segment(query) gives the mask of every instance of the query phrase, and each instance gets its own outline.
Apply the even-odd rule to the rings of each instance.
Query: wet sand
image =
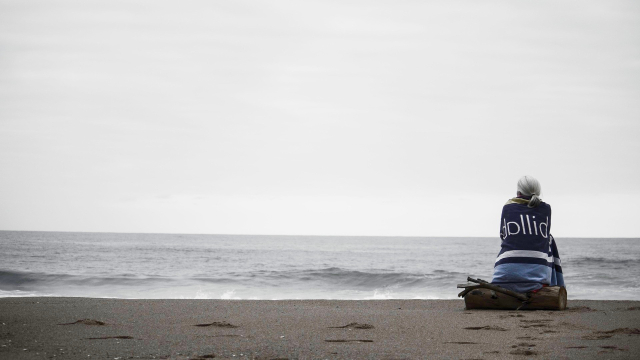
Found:
[[[302,300],[290,301],[204,300],[137,300],[70,298],[0,298],[0,359],[211,359],[423,359],[427,358],[468,359],[534,358],[585,359],[597,358],[628,359],[640,357],[640,301],[569,301],[567,311],[521,311],[465,310],[463,300],[401,300],[355,301]]]

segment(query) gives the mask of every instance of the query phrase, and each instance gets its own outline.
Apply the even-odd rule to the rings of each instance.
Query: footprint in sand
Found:
[[[90,319],[83,319],[73,322],[69,323],[57,324],[60,325],[72,325],[77,324],[92,325],[99,326],[106,325],[106,323],[101,321]]]
[[[636,328],[618,328],[613,330],[605,331],[598,331],[595,333],[600,334],[621,334],[636,335],[640,335],[640,329]]]
[[[483,330],[502,331],[508,331],[508,329],[496,326],[481,326],[479,327],[467,327],[463,329],[468,330]]]
[[[600,348],[605,349],[616,350],[623,351],[627,351],[627,349],[619,348],[617,346],[613,345],[608,345],[606,346],[599,346]]]
[[[521,322],[526,323],[546,323],[554,321],[551,319],[533,319],[531,320],[520,320]]]
[[[613,335],[618,334],[636,335],[640,335],[640,329],[636,328],[618,328],[613,330],[605,331],[597,331],[590,335],[586,335],[581,338],[588,340],[598,340],[607,339],[613,337]]]
[[[227,322],[211,322],[213,323],[197,324],[193,326],[203,327],[207,327],[212,326],[222,328],[237,328],[238,326],[232,324]]]
[[[207,354],[203,355],[200,355],[197,357],[193,359],[195,360],[209,359],[216,358],[216,355],[214,354]]]
[[[554,321],[550,319],[538,319],[536,320],[521,320],[521,323],[525,323],[520,325],[521,328],[531,328],[542,327],[546,327],[551,324],[548,323]]]
[[[520,349],[516,349],[518,350],[511,351],[510,354],[515,355],[524,355],[526,356],[537,355],[537,353],[536,351]]]
[[[458,344],[465,344],[463,345],[470,344],[478,344],[480,343],[472,342],[460,341],[456,341],[450,342],[448,341],[443,343]]]
[[[520,343],[516,345],[512,345],[512,348],[523,347],[535,347],[536,345],[537,344],[532,344],[526,343],[522,342],[524,343]]]
[[[520,327],[524,329],[533,328],[539,328],[548,327],[549,324],[530,324],[522,325],[521,323]]]
[[[328,328],[346,328],[365,329],[373,329],[374,327],[373,325],[367,324],[363,324],[355,322],[342,326],[330,327]]]
[[[516,339],[527,340],[539,340],[538,338],[527,336],[522,336],[520,337],[516,337]]]
[[[503,318],[502,319],[511,317],[515,317],[520,318],[525,316],[521,314],[510,314],[508,315],[500,315],[499,318]]]
[[[362,339],[355,339],[351,340],[341,339],[328,339],[324,341],[326,342],[339,343],[372,343],[373,341],[374,340]]]
[[[527,325],[520,325],[520,327],[526,329],[530,328],[534,328],[547,327],[547,324],[531,324]]]

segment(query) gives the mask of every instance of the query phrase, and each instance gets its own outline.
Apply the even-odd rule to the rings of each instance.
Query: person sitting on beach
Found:
[[[492,283],[513,291],[522,293],[535,292],[545,286],[564,286],[564,282],[558,250],[554,238],[550,233],[551,223],[551,206],[540,199],[541,187],[539,182],[531,176],[524,176],[518,180],[517,189],[517,197],[511,199],[504,205],[501,218],[500,235],[502,240],[500,252],[495,262]]]

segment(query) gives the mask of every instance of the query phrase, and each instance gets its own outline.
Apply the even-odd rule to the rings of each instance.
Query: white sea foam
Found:
[[[227,290],[229,291],[225,291],[220,297],[220,299],[228,299],[226,300],[233,299],[241,299],[241,297],[236,296],[235,290]]]

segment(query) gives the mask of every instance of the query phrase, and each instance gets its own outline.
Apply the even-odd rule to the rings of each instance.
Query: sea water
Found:
[[[58,296],[120,298],[253,299],[455,299],[459,291],[455,284],[466,282],[467,275],[490,280],[495,259],[501,246],[499,238],[448,238],[297,236],[210,235],[36,232],[0,231],[0,297],[21,296]],[[640,239],[566,238],[557,240],[570,299],[638,299],[640,295]]]

